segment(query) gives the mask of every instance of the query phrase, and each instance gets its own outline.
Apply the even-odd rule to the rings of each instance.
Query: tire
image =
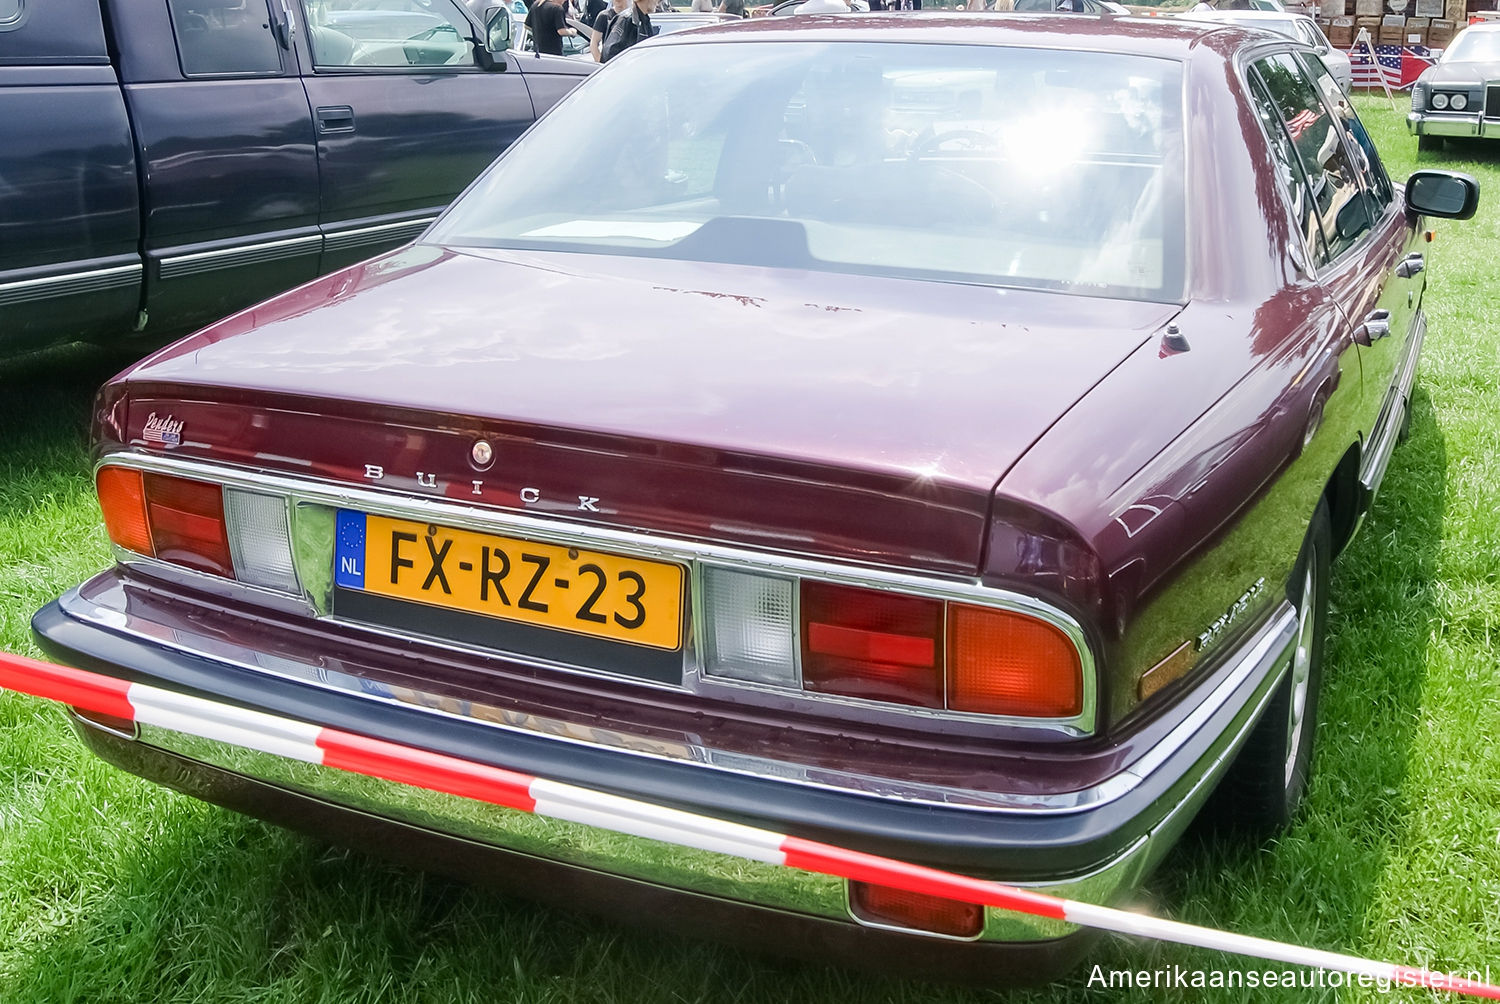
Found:
[[[1417,136],[1417,148],[1419,153],[1425,152],[1427,153],[1440,152],[1443,148],[1443,139],[1437,136],[1423,135]]]
[[[1328,584],[1332,548],[1331,523],[1326,499],[1318,505],[1287,587],[1287,597],[1298,611],[1298,629],[1291,664],[1268,705],[1218,787],[1206,813],[1209,825],[1266,837],[1286,827],[1296,816],[1306,794],[1313,752],[1328,604]]]

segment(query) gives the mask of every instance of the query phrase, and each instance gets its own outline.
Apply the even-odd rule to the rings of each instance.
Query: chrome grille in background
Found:
[[[1500,84],[1490,84],[1486,89],[1486,95],[1484,111],[1484,117],[1500,118]]]

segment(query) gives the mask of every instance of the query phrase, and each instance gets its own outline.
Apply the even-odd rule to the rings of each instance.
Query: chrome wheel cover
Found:
[[[1303,739],[1316,619],[1314,607],[1316,598],[1313,562],[1310,554],[1303,580],[1298,613],[1298,633],[1290,671],[1290,695],[1286,733],[1285,785],[1290,789]]]

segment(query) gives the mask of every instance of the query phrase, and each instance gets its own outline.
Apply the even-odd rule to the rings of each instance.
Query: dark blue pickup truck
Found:
[[[419,233],[481,169],[594,67],[585,61],[506,53],[511,16],[497,0],[490,33],[475,10],[456,0],[0,0],[0,356],[75,339],[114,339],[139,331],[154,341],[187,330],[319,275],[408,241]]]

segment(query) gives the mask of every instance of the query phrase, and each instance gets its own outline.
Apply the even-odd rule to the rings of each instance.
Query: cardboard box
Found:
[[[1406,20],[1406,26],[1409,31],[1426,31],[1430,25],[1431,18],[1425,17],[1408,17]]]
[[[1404,42],[1405,26],[1387,25],[1382,25],[1376,38],[1379,45],[1402,45]]]
[[[1442,48],[1448,45],[1456,33],[1457,27],[1452,21],[1433,19],[1430,24],[1427,33],[1427,46],[1434,48]]]
[[[1467,5],[1466,0],[1445,0],[1445,10],[1442,19],[1459,23],[1467,23]]]
[[[1333,20],[1327,29],[1326,33],[1332,46],[1342,49],[1347,49],[1352,46],[1355,32],[1353,18],[1341,17]]]
[[[1381,25],[1384,27],[1404,27],[1406,23],[1406,19],[1404,15],[1396,14],[1394,15],[1388,14],[1381,17]]]
[[[1355,0],[1355,15],[1359,17],[1379,17],[1384,11],[1384,5],[1382,0]]]

